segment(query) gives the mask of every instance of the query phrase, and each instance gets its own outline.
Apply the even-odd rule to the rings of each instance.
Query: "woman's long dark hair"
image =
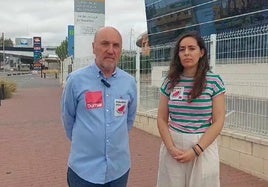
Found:
[[[204,51],[204,55],[199,59],[198,65],[196,73],[194,77],[194,83],[193,88],[188,96],[188,102],[190,102],[194,99],[200,96],[203,90],[206,86],[206,74],[209,70],[209,66],[207,54],[207,50],[205,46],[205,43],[201,36],[195,31],[190,31],[180,36],[177,42],[176,43],[173,53],[168,73],[168,77],[171,82],[171,88],[172,90],[175,86],[180,80],[180,76],[182,75],[184,68],[181,63],[179,56],[179,47],[181,42],[184,38],[189,37],[193,38],[197,41],[197,45],[201,48],[199,49]]]

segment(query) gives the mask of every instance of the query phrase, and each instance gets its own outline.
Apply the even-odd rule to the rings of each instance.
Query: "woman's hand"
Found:
[[[180,151],[180,154],[178,154],[174,157],[172,157],[178,161],[178,162],[182,163],[186,163],[191,161],[195,159],[196,157],[196,155],[193,149],[192,148],[184,151]]]
[[[168,151],[171,156],[175,159],[177,158],[175,157],[177,157],[182,154],[183,154],[183,151],[174,146],[170,147],[172,148],[168,148]]]

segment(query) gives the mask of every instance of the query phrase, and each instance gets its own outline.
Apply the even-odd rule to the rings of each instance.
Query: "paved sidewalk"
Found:
[[[28,86],[22,85],[12,98],[2,101],[0,108],[0,186],[7,187],[66,187],[66,166],[70,145],[65,135],[60,118],[60,98],[62,90],[58,83],[58,80],[52,79],[42,79],[38,77],[31,77],[28,81]],[[140,130],[134,128],[130,135],[132,158],[132,168],[130,174],[129,183],[128,187],[154,187],[156,182],[158,163],[158,154],[160,142],[160,138],[151,135]],[[223,164],[221,164],[221,187],[268,187],[268,182],[252,176]]]

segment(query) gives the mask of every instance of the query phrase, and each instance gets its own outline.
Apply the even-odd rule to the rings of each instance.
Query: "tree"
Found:
[[[68,57],[68,43],[67,36],[65,40],[61,42],[60,46],[57,47],[55,53],[57,54],[61,61],[62,61],[66,58]]]
[[[140,55],[140,73],[142,74],[146,74],[151,73],[151,68],[152,70],[151,63],[151,58],[148,56],[144,56]]]
[[[4,39],[4,46],[7,47],[13,47],[14,45],[13,46],[13,42],[9,37],[8,39]],[[3,36],[1,36],[0,39],[0,46],[3,47]]]
[[[8,39],[4,39],[4,47],[13,47],[13,42],[10,38]],[[1,61],[5,61],[6,60],[2,58],[5,58],[3,53],[1,53],[0,56],[0,70],[2,69],[2,63],[3,63],[5,62],[1,62]],[[0,50],[3,50],[3,34],[0,38]]]

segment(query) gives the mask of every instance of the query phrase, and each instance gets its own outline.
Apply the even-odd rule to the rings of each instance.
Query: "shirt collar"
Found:
[[[96,72],[97,78],[103,77],[101,78],[105,78],[105,77],[103,73],[100,69],[96,64],[96,63],[93,64],[94,70],[95,74]],[[117,66],[115,70],[112,74],[113,75],[111,76],[115,78],[117,75]]]

